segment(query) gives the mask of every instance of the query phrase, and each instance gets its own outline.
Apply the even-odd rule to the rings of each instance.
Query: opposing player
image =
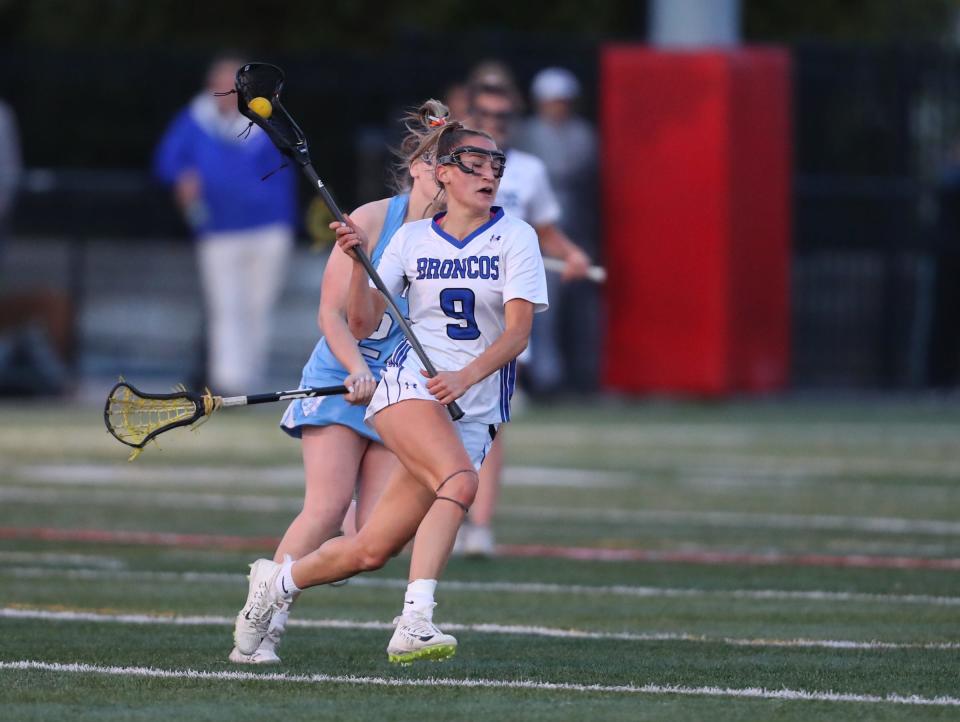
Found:
[[[508,76],[501,72],[477,76],[469,91],[471,122],[478,128],[487,132],[506,153],[507,167],[495,201],[508,212],[532,225],[537,233],[543,254],[565,260],[563,281],[585,278],[591,259],[558,226],[561,210],[549,182],[545,165],[539,158],[509,146],[511,128],[518,111],[518,94]],[[498,498],[503,466],[503,436],[494,445],[483,467],[476,502],[458,538],[458,549],[469,556],[487,557],[494,555],[494,539],[491,526]],[[556,343],[548,334],[535,334],[531,348],[535,356],[540,345],[541,356],[555,357],[559,352],[547,353],[546,345]],[[533,361],[524,357],[522,361]]]
[[[342,524],[353,527],[353,520],[344,520],[356,488],[358,497],[355,526],[362,526],[396,463],[396,457],[382,443],[376,432],[364,422],[364,413],[391,352],[403,337],[390,315],[383,313],[377,325],[360,343],[349,330],[346,317],[346,303],[351,261],[337,246],[332,252],[324,273],[318,319],[323,334],[303,370],[301,386],[348,385],[350,394],[292,401],[281,421],[282,429],[301,439],[305,478],[305,494],[303,508],[286,531],[274,555],[275,562],[302,557],[339,532]],[[366,204],[355,211],[351,219],[369,237],[377,241],[369,251],[374,265],[379,262],[395,231],[405,222],[428,217],[436,208],[437,189],[429,157],[413,155],[431,129],[443,123],[448,110],[440,102],[430,100],[405,119],[408,131],[398,152],[401,161],[395,182],[400,192],[393,197]],[[246,655],[235,648],[228,658],[237,663],[279,663],[276,651],[289,613],[289,603],[275,614],[267,635],[256,649]]]
[[[295,562],[260,559],[252,565],[248,598],[235,623],[235,641],[240,652],[252,653],[267,633],[273,616],[302,589],[343,579],[359,572],[379,568],[411,539],[429,511],[431,516],[430,555],[423,564],[442,567],[452,547],[458,526],[476,494],[479,468],[501,423],[508,420],[516,357],[527,345],[534,312],[546,309],[546,281],[535,232],[529,225],[493,206],[505,159],[490,136],[452,122],[440,128],[424,141],[434,158],[436,182],[445,190],[447,211],[400,228],[380,260],[379,271],[391,293],[407,292],[410,318],[427,353],[442,372],[429,379],[406,341],[396,348],[365,415],[400,461],[368,519],[355,536],[334,538]],[[443,658],[453,653],[457,642],[422,617],[420,627],[399,627],[387,650],[391,660],[404,662],[419,658]],[[361,265],[355,263],[349,279],[348,320],[355,337],[365,337],[379,324],[386,304],[381,294],[370,287]],[[364,231],[351,220],[351,225],[337,228],[338,244],[345,252],[366,240]],[[443,406],[458,399],[466,415],[454,424]]]

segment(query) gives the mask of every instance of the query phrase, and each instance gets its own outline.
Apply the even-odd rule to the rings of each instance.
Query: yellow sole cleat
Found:
[[[404,653],[388,653],[388,659],[390,663],[398,664],[406,666],[417,661],[426,660],[438,662],[446,660],[454,656],[456,652],[457,645],[444,644]]]

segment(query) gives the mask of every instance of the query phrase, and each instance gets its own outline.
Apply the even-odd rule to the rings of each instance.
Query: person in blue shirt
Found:
[[[178,206],[195,234],[198,261],[208,321],[208,382],[219,395],[246,394],[254,391],[264,376],[268,355],[271,312],[281,290],[292,245],[297,210],[295,172],[287,167],[264,181],[264,177],[282,166],[283,158],[263,132],[237,112],[235,95],[216,97],[214,93],[232,90],[242,59],[224,55],[210,64],[205,87],[171,122],[155,151],[154,174],[172,189]]]

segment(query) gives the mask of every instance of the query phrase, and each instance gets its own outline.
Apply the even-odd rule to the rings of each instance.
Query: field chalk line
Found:
[[[387,687],[435,687],[479,689],[514,689],[573,692],[578,693],[665,695],[743,698],[778,700],[846,702],[859,703],[881,703],[920,706],[960,706],[960,698],[946,696],[928,697],[895,694],[877,695],[781,689],[776,690],[754,687],[743,688],[703,687],[652,684],[638,685],[592,685],[572,683],[517,680],[436,678],[418,679],[324,674],[298,675],[279,673],[217,672],[189,669],[170,670],[146,667],[101,666],[77,663],[65,664],[28,660],[0,662],[0,670],[31,671],[147,677],[170,679],[281,682],[308,684],[339,684]]]
[[[706,510],[570,508],[511,506],[503,509],[501,515],[528,520],[561,520],[631,524],[682,525],[741,529],[746,528],[857,532],[900,535],[960,536],[960,522],[951,520],[841,515],[766,513]],[[61,506],[65,504],[104,505],[136,505],[174,509],[202,509],[218,511],[274,512],[298,512],[302,507],[302,498],[278,495],[140,491],[108,489],[78,491],[6,485],[0,485],[0,501]]]
[[[960,649],[960,642],[905,643],[876,641],[793,639],[749,639],[666,632],[639,633],[619,632],[604,632],[525,625],[473,624],[445,623],[444,628],[449,631],[569,639],[583,639],[640,642],[685,642],[707,644],[720,644],[741,647],[778,648],[820,648],[840,650],[898,650],[915,649],[943,651]],[[177,616],[173,615],[135,614],[14,608],[0,608],[0,618],[66,622],[176,626],[233,626],[233,617],[205,615]],[[333,619],[295,619],[288,620],[288,626],[315,629],[381,630],[392,630],[394,625],[382,622]]]
[[[960,606],[960,597],[917,594],[890,594],[820,590],[755,589],[724,589],[664,587],[629,585],[582,585],[535,582],[479,581],[444,580],[441,587],[446,591],[478,592],[539,595],[623,596],[641,598],[723,598],[765,601],[843,602],[943,606]],[[247,584],[247,576],[241,573],[183,571],[130,570],[115,568],[78,568],[60,569],[36,566],[0,566],[0,575],[38,579],[51,578],[91,581],[187,583],[212,583],[231,584],[240,587]],[[406,578],[383,578],[362,575],[350,579],[350,587],[393,589],[406,589]]]
[[[800,566],[854,568],[915,569],[960,571],[960,558],[945,558],[892,555],[888,556],[860,554],[841,555],[819,554],[797,554],[774,550],[759,553],[751,552],[707,550],[656,550],[629,548],[573,547],[542,545],[497,545],[496,552],[499,556],[525,558],[556,558],[581,561],[631,562],[758,566]],[[195,534],[88,529],[66,529],[46,527],[0,527],[0,539],[24,539],[46,541],[123,544],[228,550],[262,550],[275,548],[280,541],[278,537],[250,537],[231,535]]]

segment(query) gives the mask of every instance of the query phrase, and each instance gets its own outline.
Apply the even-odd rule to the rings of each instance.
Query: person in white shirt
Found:
[[[598,172],[598,143],[595,127],[576,112],[581,90],[577,77],[566,68],[550,67],[541,71],[533,78],[530,90],[536,113],[525,120],[516,135],[516,145],[542,160],[563,213],[558,225],[594,259],[600,252],[598,210],[599,193]],[[551,311],[536,318],[532,346],[534,350],[534,370],[537,383],[561,384],[565,391],[594,392],[599,384],[603,318],[599,285],[586,281],[564,283],[557,275],[549,274],[548,289],[551,300]]]
[[[477,492],[478,471],[502,422],[509,420],[516,357],[527,345],[535,312],[547,309],[546,279],[535,232],[528,224],[493,205],[504,166],[504,156],[490,136],[455,122],[445,124],[423,142],[432,145],[436,180],[446,198],[447,210],[430,219],[409,223],[396,232],[380,263],[379,272],[391,294],[406,293],[411,322],[429,357],[441,371],[429,379],[419,359],[404,342],[396,349],[368,407],[367,419],[400,461],[366,523],[355,536],[332,539],[299,560],[281,564],[263,558],[252,565],[248,601],[235,620],[235,641],[240,653],[251,654],[265,637],[273,614],[302,589],[339,580],[380,567],[418,533],[414,554],[425,573],[411,568],[411,579],[425,583],[408,602],[413,609],[396,619],[397,627],[387,651],[391,662],[446,658],[454,653],[458,642],[431,623],[433,586],[450,553],[458,529]],[[359,263],[353,264],[347,309],[349,327],[356,338],[366,338],[381,320],[387,303],[369,283]],[[360,228],[350,223],[337,227],[338,246],[345,252],[368,241]],[[466,415],[453,423],[444,406],[458,400]]]
[[[489,75],[470,87],[470,119],[476,127],[489,133],[501,148],[506,148],[506,169],[497,196],[497,201],[507,213],[527,221],[536,231],[543,254],[565,260],[565,266],[561,277],[564,281],[585,278],[591,262],[589,256],[558,227],[561,209],[551,187],[544,163],[534,155],[509,147],[510,135],[518,110],[518,94],[506,79],[498,80]],[[457,540],[457,550],[469,556],[489,557],[494,555],[495,547],[491,525],[498,500],[503,467],[503,437],[501,433],[483,465],[477,498]],[[557,358],[556,339],[548,334],[537,334],[538,317],[528,359],[526,354],[520,360],[529,363],[534,385],[547,387],[556,381],[556,373],[546,372],[547,378],[537,379],[537,354],[546,359]]]

